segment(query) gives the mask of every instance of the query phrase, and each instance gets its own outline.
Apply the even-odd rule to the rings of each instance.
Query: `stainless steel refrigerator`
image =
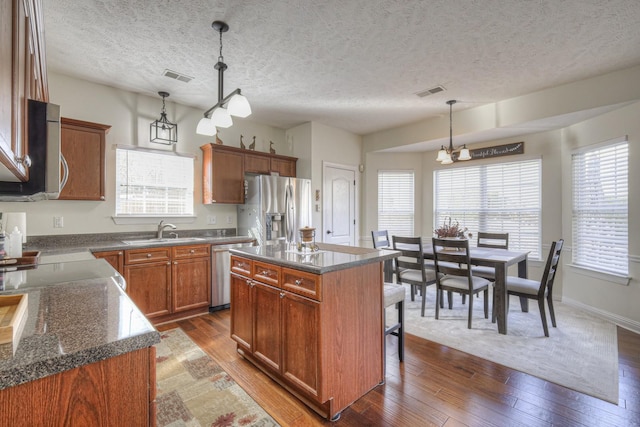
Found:
[[[246,175],[245,204],[237,206],[238,234],[251,236],[256,239],[258,245],[267,245],[282,242],[300,242],[299,228],[312,227],[312,214],[311,183],[309,179],[283,177],[272,175]]]

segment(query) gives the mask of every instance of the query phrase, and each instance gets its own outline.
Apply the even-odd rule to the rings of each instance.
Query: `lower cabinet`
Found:
[[[104,258],[122,274],[127,284],[126,292],[148,319],[155,323],[159,323],[207,312],[211,301],[211,245],[188,245],[182,246],[143,248],[116,251],[94,252],[95,258]]]
[[[290,391],[318,413],[330,419],[334,418],[346,407],[383,380],[382,349],[383,342],[382,297],[382,268],[377,264],[354,267],[354,271],[345,270],[319,275],[232,255],[231,260],[231,338],[236,341],[238,352]]]

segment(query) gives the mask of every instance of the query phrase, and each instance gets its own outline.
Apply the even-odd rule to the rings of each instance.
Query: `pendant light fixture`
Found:
[[[165,98],[170,96],[168,92],[161,91],[157,93],[162,97],[162,106],[161,117],[150,124],[150,141],[156,143],[167,145],[173,145],[177,143],[177,125],[168,121],[165,108]]]
[[[233,123],[231,116],[246,117],[251,114],[251,108],[247,99],[241,93],[241,89],[236,89],[227,96],[223,98],[223,88],[224,72],[227,68],[222,53],[222,33],[229,30],[229,26],[224,21],[213,21],[212,28],[219,33],[220,41],[220,51],[218,61],[214,67],[218,72],[218,103],[205,112],[203,118],[199,121],[196,131],[199,134],[211,136],[216,135],[218,127],[225,128],[230,127]]]
[[[436,160],[437,161],[444,165],[450,164],[458,160],[463,161],[472,159],[469,151],[464,144],[460,149],[454,149],[452,139],[452,106],[458,101],[454,100],[450,100],[446,102],[450,108],[450,131],[449,148],[442,146],[438,153]]]

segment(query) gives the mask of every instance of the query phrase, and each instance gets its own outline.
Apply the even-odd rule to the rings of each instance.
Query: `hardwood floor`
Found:
[[[406,335],[405,361],[402,365],[398,362],[396,337],[387,336],[387,368],[386,383],[376,388],[347,408],[337,422],[331,423],[321,418],[252,365],[241,358],[235,351],[235,342],[229,338],[229,310],[157,326],[160,331],[179,326],[205,351],[282,426],[448,426],[640,426],[640,336],[618,327],[620,399],[618,406],[562,387],[523,373],[411,335]]]

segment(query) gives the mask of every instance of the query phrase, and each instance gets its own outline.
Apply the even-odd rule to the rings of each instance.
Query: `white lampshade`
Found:
[[[203,117],[199,122],[196,130],[197,134],[212,136],[216,134],[217,130],[211,119],[207,118],[208,117]]]
[[[221,107],[217,107],[213,112],[211,116],[211,120],[213,124],[217,127],[227,128],[232,126],[233,122],[231,117],[229,113],[225,108]]]
[[[445,165],[452,164],[453,162],[451,155],[452,154],[446,153],[445,152],[445,157],[441,162],[441,164]]]
[[[464,161],[465,160],[471,160],[470,152],[468,148],[466,148],[466,144],[460,151],[460,156],[459,154],[458,160]]]
[[[247,99],[243,95],[239,94],[235,94],[229,101],[227,107],[229,114],[235,116],[244,118],[248,116],[252,113],[251,108]]]
[[[438,154],[436,160],[436,161],[441,162],[445,160],[447,155],[447,153],[443,145],[438,152]]]

